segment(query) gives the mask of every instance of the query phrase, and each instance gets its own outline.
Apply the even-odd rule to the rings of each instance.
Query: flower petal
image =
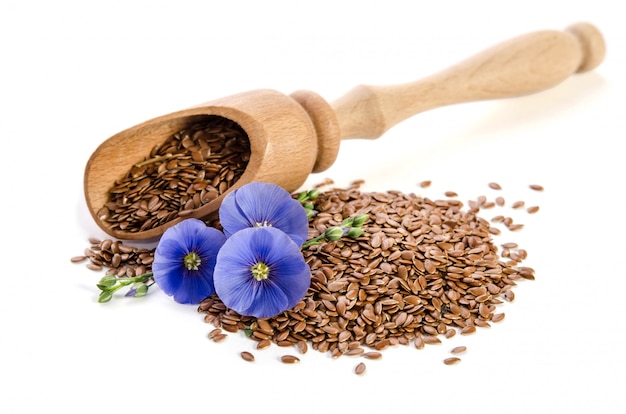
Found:
[[[214,279],[216,292],[225,305],[242,315],[261,318],[274,316],[296,305],[305,295],[310,285],[310,269],[306,263],[298,245],[284,232],[273,227],[260,227],[243,229],[229,237],[218,254],[215,268]],[[268,279],[256,280],[252,274],[251,267],[260,262],[266,264],[269,268]]]
[[[155,282],[168,296],[173,296],[174,300],[180,303],[198,303],[215,292],[213,281],[213,273],[217,254],[226,239],[225,235],[216,229],[208,226],[203,222],[197,219],[187,219],[168,229],[163,235],[156,248],[152,268]],[[184,257],[194,251],[200,258],[200,265],[198,270],[188,270],[184,263]]]
[[[287,233],[300,247],[308,237],[308,219],[305,208],[297,201],[293,199],[289,193],[281,187],[274,184],[255,182],[245,185],[227,195],[221,205],[219,213],[220,221],[225,233],[229,237],[238,231],[245,228],[266,225],[281,229]]]

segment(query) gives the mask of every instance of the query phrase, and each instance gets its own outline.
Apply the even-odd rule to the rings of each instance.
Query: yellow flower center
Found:
[[[200,265],[201,265],[201,261],[200,257],[197,253],[193,252],[188,253],[184,258],[184,263],[185,267],[189,270],[198,270]]]
[[[261,262],[257,263],[251,267],[251,271],[254,278],[258,281],[264,280],[268,278],[269,274],[269,267],[265,264]]]

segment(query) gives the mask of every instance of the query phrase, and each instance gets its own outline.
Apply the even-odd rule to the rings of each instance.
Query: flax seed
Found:
[[[300,362],[300,359],[298,357],[291,355],[284,355],[280,358],[283,363],[287,364],[291,364],[295,363]]]
[[[244,351],[240,353],[241,358],[246,361],[249,362],[254,362],[255,358],[253,354],[249,352],[245,351]]]
[[[458,363],[462,360],[460,358],[456,357],[451,357],[444,359],[444,361],[443,361],[445,365],[453,365]]]
[[[453,354],[458,354],[463,353],[467,350],[466,346],[456,346],[458,347],[455,347],[449,352]]]
[[[364,374],[366,370],[366,365],[362,362],[360,362],[360,363],[356,365],[355,370],[354,369],[355,374],[360,375]]]

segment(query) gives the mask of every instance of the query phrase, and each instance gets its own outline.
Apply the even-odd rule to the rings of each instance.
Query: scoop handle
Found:
[[[427,110],[448,105],[482,100],[515,97],[541,91],[553,87],[573,74],[591,70],[601,63],[605,54],[605,44],[602,34],[590,23],[577,23],[562,31],[539,31],[520,36],[492,47],[436,74],[414,82],[389,86],[375,86],[359,85],[331,104],[339,125],[340,139],[361,138],[378,138],[387,130],[405,119]]]

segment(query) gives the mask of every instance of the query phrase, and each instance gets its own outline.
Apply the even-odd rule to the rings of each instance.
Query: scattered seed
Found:
[[[467,350],[466,346],[459,346],[455,347],[450,351],[452,354],[456,354],[463,353]]]
[[[382,358],[382,353],[375,351],[371,351],[369,352],[365,352],[361,355],[365,358],[375,360]]]
[[[209,332],[208,337],[210,339],[216,338],[214,337],[221,334],[222,334],[222,330],[220,328],[216,328]]]
[[[475,333],[476,329],[475,326],[469,325],[467,325],[461,329],[461,335],[469,335]]]
[[[525,202],[521,200],[514,202],[511,207],[514,209],[518,209],[524,206],[525,204]]]
[[[428,188],[431,184],[432,182],[430,180],[426,180],[421,182],[419,183],[421,184],[419,184],[421,188]]]
[[[225,339],[227,338],[227,334],[221,333],[222,334],[218,334],[212,337],[212,340],[215,342],[221,342]]]
[[[256,349],[259,350],[261,350],[271,346],[271,341],[267,339],[263,339],[257,343]]]
[[[528,186],[533,190],[538,191],[544,191],[544,190],[543,186],[536,184],[532,184]]]
[[[355,374],[360,375],[364,374],[365,370],[366,372],[366,367],[365,363],[361,362],[360,363],[356,365],[355,370],[354,369]]]
[[[456,192],[452,191],[447,191],[443,194],[447,197],[456,197],[459,195]]]
[[[460,358],[456,357],[451,357],[444,359],[444,361],[443,361],[445,365],[453,365],[458,363],[462,360]]]
[[[281,356],[281,361],[286,364],[291,364],[295,363],[300,362],[300,359],[298,357],[291,355],[285,355]]]
[[[363,225],[363,234],[356,239],[345,238],[304,249],[303,255],[312,272],[311,286],[305,297],[293,308],[274,317],[262,319],[239,315],[225,306],[217,296],[211,296],[198,304],[198,311],[204,313],[205,322],[215,324],[216,330],[209,334],[212,339],[223,340],[228,332],[249,329],[258,349],[264,349],[272,343],[296,348],[302,355],[309,348],[332,356],[357,355],[372,359],[381,358],[381,351],[389,347],[412,344],[418,349],[441,342],[441,337],[449,338],[456,333],[467,335],[474,333],[477,326],[489,326],[489,322],[498,322],[502,317],[495,310],[500,303],[514,300],[512,288],[522,279],[534,280],[534,270],[520,265],[527,254],[513,242],[503,243],[500,251],[492,241],[489,223],[478,215],[479,209],[490,203],[483,195],[472,201],[473,207],[466,209],[461,201],[453,199],[433,200],[395,191],[383,192],[361,192],[356,184],[350,188],[321,191],[315,202],[317,214],[310,221],[310,237],[314,237],[330,226],[339,225],[346,218],[357,213],[369,214],[370,219]],[[93,239],[84,256],[93,264],[123,275],[134,275],[150,271],[154,250],[140,249],[118,241]],[[497,216],[492,221],[501,223],[510,228],[516,225],[511,217]],[[111,268],[112,258],[118,254],[119,268]],[[297,357],[285,356],[288,361]]]
[[[497,205],[501,207],[505,205],[505,200],[502,196],[498,196],[495,201]]]
[[[497,190],[501,190],[501,186],[497,183],[496,182],[492,182],[488,184],[491,189]]]
[[[532,206],[527,208],[527,212],[530,214],[533,214],[539,211],[539,206]]]
[[[499,322],[503,320],[505,316],[505,314],[503,313],[497,313],[493,315],[491,320],[494,322]]]
[[[76,263],[81,262],[87,259],[87,256],[81,255],[83,256],[75,256],[71,258],[71,262]]]
[[[255,359],[254,355],[252,353],[245,351],[244,351],[240,353],[242,359],[249,362],[253,362]]]

